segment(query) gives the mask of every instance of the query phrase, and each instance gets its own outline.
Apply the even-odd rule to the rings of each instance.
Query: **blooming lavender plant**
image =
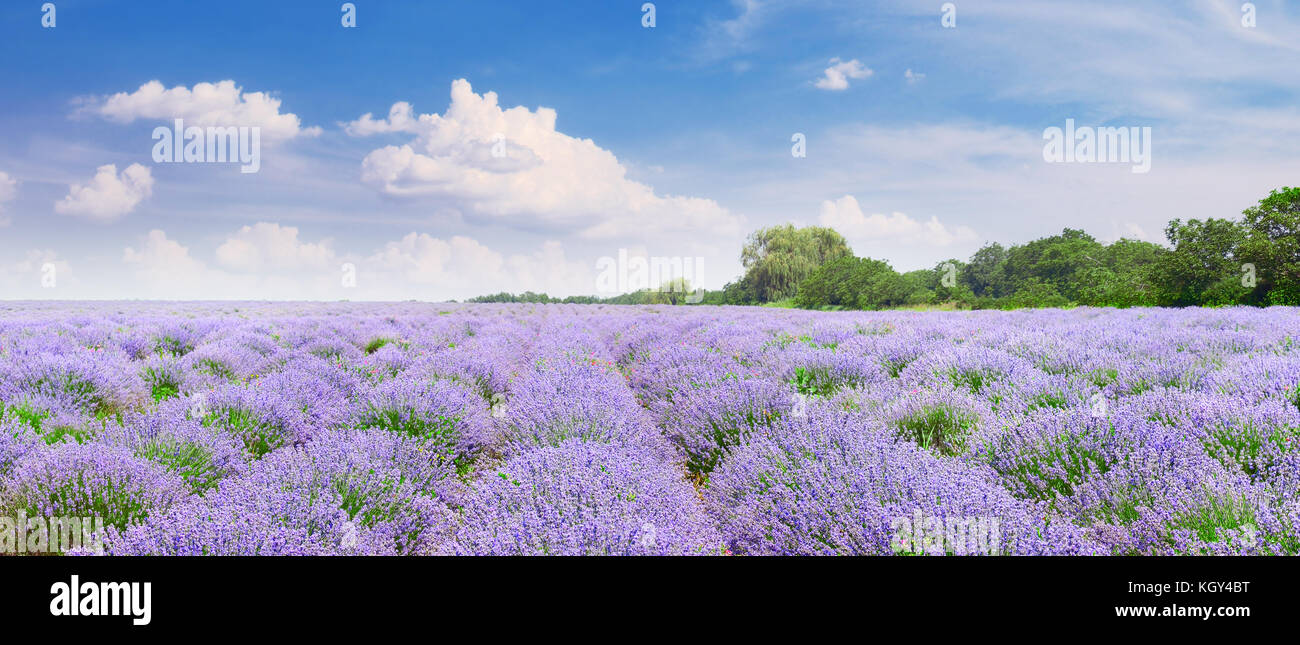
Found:
[[[559,445],[530,451],[506,462],[493,472],[485,472],[462,511],[463,516],[454,540],[447,545],[445,552],[459,554],[523,555],[690,555],[721,553],[722,545],[715,528],[708,522],[692,490],[675,469],[632,447],[571,439]]]
[[[29,516],[55,517],[62,516],[103,518],[105,524],[119,529],[136,524],[169,508],[189,496],[190,491],[181,478],[160,465],[136,456],[128,449],[110,445],[66,443],[43,450],[30,452],[18,460],[0,484],[5,494],[0,499],[0,506],[11,517],[21,510]]]
[[[109,549],[113,554],[202,555],[387,555],[430,553],[448,536],[452,512],[435,496],[439,483],[449,475],[433,461],[419,459],[418,448],[401,437],[381,431],[357,433],[333,432],[322,434],[307,445],[278,451],[253,465],[246,476],[224,481],[219,488],[204,498],[196,498],[110,537]]]
[[[480,451],[493,445],[495,438],[486,405],[475,393],[454,382],[442,381],[427,383],[421,381],[393,380],[376,387],[357,404],[350,425],[362,429],[376,428],[408,437],[423,444],[431,455],[457,463],[462,469],[467,467]]]
[[[110,521],[109,552],[121,554],[673,554],[692,553],[823,554],[1010,553],[1021,554],[1294,554],[1300,551],[1300,322],[1296,309],[1095,309],[957,312],[818,312],[761,308],[327,303],[25,303],[0,306],[0,513],[99,515]]]

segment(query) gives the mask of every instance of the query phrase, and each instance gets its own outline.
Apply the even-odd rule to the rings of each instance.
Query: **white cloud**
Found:
[[[17,181],[11,178],[7,173],[0,171],[0,227],[7,226],[10,222],[10,218],[4,214],[4,206],[6,202],[10,201],[16,196],[17,190]]]
[[[738,13],[734,18],[724,20],[714,19],[706,21],[696,56],[707,62],[724,58],[741,51],[752,49],[752,35],[763,23],[770,10],[770,2],[757,0],[732,0],[732,4]]]
[[[833,91],[841,91],[849,88],[849,79],[864,79],[873,75],[873,70],[865,67],[856,59],[844,61],[838,58],[831,58],[829,67],[824,70],[824,76],[815,82],[816,88]]]
[[[366,113],[357,120],[350,123],[344,124],[346,132],[353,136],[365,136],[376,134],[398,132],[415,133],[418,122],[413,116],[413,110],[411,104],[406,102],[397,102],[390,109],[389,116],[385,119],[374,120],[372,113]]]
[[[339,253],[323,242],[316,244],[301,242],[296,228],[261,222],[240,229],[215,248],[216,265],[209,265],[194,255],[192,249],[157,229],[150,231],[141,244],[125,249],[122,257],[128,276],[116,289],[109,288],[98,295],[112,297],[185,299],[386,300],[426,299],[431,300],[460,299],[502,291],[520,292],[530,290],[558,296],[595,293],[594,264],[568,259],[560,242],[547,241],[531,253],[505,254],[464,235],[443,239],[415,231],[365,254]],[[341,278],[345,263],[355,268],[356,286],[344,289]]]
[[[1253,0],[1259,8],[1259,28],[1242,28],[1240,2],[1210,0],[1182,3],[1137,3],[1124,0],[1097,0],[1093,2],[987,0],[979,6],[980,18],[1003,26],[996,30],[960,30],[961,38],[952,38],[954,30],[932,29],[928,23],[931,8],[908,0],[891,0],[890,6],[900,12],[925,17],[910,36],[921,50],[949,63],[947,71],[979,75],[980,84],[994,101],[1016,100],[1052,107],[1077,103],[1097,113],[1195,121],[1206,111],[1260,105],[1260,84],[1274,90],[1294,92],[1300,80],[1294,72],[1300,42],[1293,37],[1300,25],[1287,0]],[[876,15],[883,9],[873,3],[871,10]],[[1238,123],[1248,126],[1247,119],[1237,118]],[[1278,107],[1290,108],[1284,100]]]
[[[134,269],[137,276],[150,282],[180,284],[187,284],[207,270],[201,262],[190,256],[188,248],[173,240],[169,239],[164,231],[154,228],[147,235],[143,247],[138,251],[131,247],[124,249],[123,261]]]
[[[7,263],[0,260],[0,291],[6,299],[14,298],[67,297],[69,287],[75,287],[76,281],[68,262],[60,259],[55,251],[47,249],[32,249],[27,251],[16,261]],[[47,278],[52,280],[51,286],[44,286]]]
[[[335,253],[327,241],[316,243],[301,242],[298,238],[299,231],[296,227],[284,226],[274,223],[260,222],[251,226],[244,226],[220,245],[215,252],[219,264],[229,269],[244,272],[255,272],[309,268],[318,269],[326,267],[335,261]]]
[[[396,241],[390,242],[361,263],[357,287],[383,294],[401,291],[408,293],[432,292],[444,297],[462,298],[502,291],[520,292],[529,290],[549,293],[554,296],[594,293],[594,277],[588,264],[568,260],[559,241],[548,241],[532,254],[503,255],[468,237],[454,236],[447,240],[413,232]]]
[[[451,83],[451,105],[443,115],[426,114],[414,119],[407,104],[395,104],[387,120],[375,120],[368,114],[346,126],[350,133],[406,132],[416,135],[412,143],[373,150],[362,162],[362,181],[391,196],[440,198],[454,201],[462,210],[488,218],[576,231],[586,238],[664,232],[704,234],[739,234],[741,220],[710,199],[656,194],[651,186],[628,179],[626,167],[611,153],[588,139],[576,139],[556,130],[557,113],[551,108],[500,107],[495,92],[476,94],[464,78]]]
[[[904,72],[904,77],[908,84],[914,84],[925,78],[927,74],[914,72],[909,68]]]
[[[54,205],[55,211],[61,214],[78,216],[101,221],[112,221],[130,212],[142,201],[151,195],[154,181],[149,168],[139,164],[131,164],[119,175],[114,164],[99,166],[95,176],[86,185],[76,184],[70,186],[69,194]]]
[[[322,132],[319,127],[302,127],[299,117],[292,113],[280,113],[281,101],[264,92],[245,92],[230,79],[214,83],[200,82],[191,89],[180,85],[167,90],[160,81],[154,80],[142,85],[133,93],[120,92],[105,99],[89,99],[81,111],[93,113],[117,122],[128,123],[138,119],[169,120],[180,118],[194,126],[238,126],[261,127],[261,137],[268,141],[285,140],[302,135],[314,136]]]
[[[250,227],[243,227],[219,246],[216,252],[219,263],[231,265],[234,270],[227,270],[209,265],[191,253],[191,248],[169,237],[163,230],[150,230],[139,249],[130,246],[123,251],[123,264],[128,268],[129,280],[124,281],[115,297],[174,299],[236,299],[335,300],[350,297],[340,286],[339,266],[327,261],[334,253],[326,251],[327,258],[313,259],[312,255],[321,251],[306,251],[307,261],[303,261],[303,247],[310,249],[321,247],[297,243],[297,230],[272,224],[260,224]],[[268,255],[285,251],[298,254],[294,259],[286,260]]]
[[[903,266],[924,265],[932,259],[952,256],[969,250],[980,239],[974,230],[962,225],[951,226],[943,224],[935,215],[925,222],[899,212],[888,214],[865,214],[854,196],[846,195],[835,201],[826,200],[821,205],[818,223],[836,230],[846,237],[857,254],[871,257],[896,259]]]

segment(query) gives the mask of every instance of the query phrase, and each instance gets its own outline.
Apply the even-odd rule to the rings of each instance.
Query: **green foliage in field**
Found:
[[[529,292],[517,296],[505,293],[475,298],[474,302],[753,305],[793,306],[826,310],[948,306],[965,309],[1006,309],[1084,306],[1113,307],[1168,306],[1300,305],[1300,188],[1283,187],[1244,211],[1242,219],[1171,220],[1164,231],[1169,246],[1127,238],[1104,244],[1082,230],[1066,228],[1059,234],[1008,247],[990,242],[964,262],[952,258],[933,267],[900,274],[882,260],[855,257],[840,234],[829,228],[786,225],[755,230],[742,250],[743,275],[720,290],[700,292],[701,298],[664,298],[654,289],[607,298],[585,297],[556,298]]]
[[[947,457],[965,452],[970,435],[975,429],[977,420],[973,414],[948,405],[932,405],[908,414],[894,423],[900,436],[914,442],[921,447]]]

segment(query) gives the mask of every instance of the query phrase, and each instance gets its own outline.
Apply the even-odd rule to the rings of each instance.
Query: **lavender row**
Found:
[[[879,554],[903,553],[1130,554],[1296,554],[1300,543],[1300,311],[1293,309],[1099,310],[939,313],[830,313],[751,308],[380,304],[160,303],[0,304],[0,517],[101,516],[109,554]]]

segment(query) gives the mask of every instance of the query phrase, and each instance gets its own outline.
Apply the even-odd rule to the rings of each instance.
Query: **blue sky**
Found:
[[[1254,27],[1244,25],[1243,2],[1208,0],[1177,2],[955,1],[955,28],[944,28],[942,2],[735,0],[654,2],[655,26],[643,27],[642,1],[471,2],[355,1],[357,27],[343,28],[341,2],[117,2],[55,1],[55,27],[44,28],[41,2],[9,2],[0,7],[0,47],[10,78],[0,102],[0,298],[446,299],[502,290],[596,293],[601,259],[620,255],[701,259],[693,281],[715,288],[739,275],[738,252],[749,230],[785,222],[835,225],[858,251],[908,271],[969,254],[988,241],[1021,242],[1075,226],[1106,240],[1130,236],[1163,243],[1162,226],[1173,217],[1232,217],[1267,193],[1299,178],[1300,1],[1254,1]],[[258,127],[263,141],[257,174],[219,163],[159,164],[152,159],[153,130],[179,117],[201,126]],[[1087,126],[1151,128],[1151,171],[1135,174],[1127,163],[1045,163],[1042,133],[1069,120]],[[806,136],[806,158],[790,154],[794,133]]]

